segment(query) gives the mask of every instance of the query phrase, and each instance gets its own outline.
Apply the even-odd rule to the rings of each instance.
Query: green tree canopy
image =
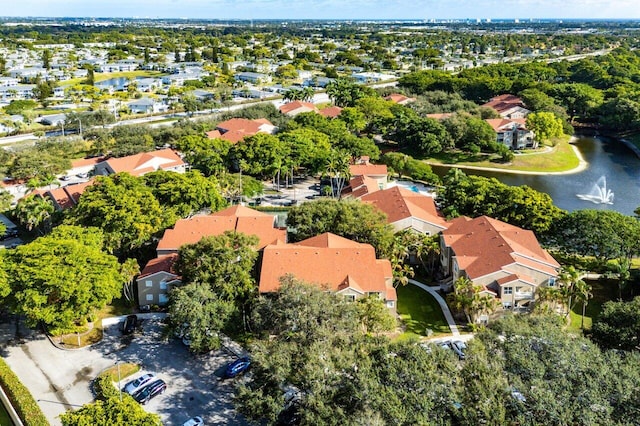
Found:
[[[227,204],[220,194],[220,187],[215,177],[206,178],[199,171],[191,171],[184,173],[177,173],[169,171],[156,171],[143,176],[144,183],[150,188],[162,207],[166,209],[174,209],[178,216],[186,217],[203,209],[214,211],[219,210]]]
[[[563,130],[562,120],[556,117],[553,113],[541,111],[539,112],[529,114],[526,119],[527,128],[535,133],[535,137],[538,141],[543,142],[556,137],[562,136]]]
[[[539,192],[527,186],[511,186],[501,183],[496,179],[464,174],[461,170],[453,168],[443,179],[445,188],[438,192],[438,199],[442,204],[444,213],[449,217],[464,215],[474,217],[485,215],[531,230],[537,233],[544,233],[563,215],[563,211],[556,207],[548,194]]]
[[[153,413],[149,413],[129,395],[125,394],[122,401],[117,398],[112,397],[105,400],[98,400],[92,403],[86,404],[77,410],[71,410],[66,412],[60,416],[63,426],[84,426],[88,425],[103,426],[161,426],[162,424],[159,415]]]
[[[573,253],[585,256],[593,256],[602,260],[607,260],[619,258],[631,258],[640,253],[640,222],[637,217],[628,216],[612,210],[604,210],[586,209],[574,211],[566,215],[555,223],[549,237],[551,242],[567,253]]]
[[[172,225],[177,218],[171,209],[162,208],[159,201],[154,197],[151,189],[144,185],[142,178],[136,178],[124,172],[106,177],[97,177],[94,184],[85,191],[79,201],[78,205],[73,208],[65,220],[68,224],[97,227],[103,231],[105,236],[105,247],[108,252],[121,254],[140,247],[151,240],[152,236]]]
[[[10,306],[14,312],[25,315],[29,324],[35,325],[41,322],[55,329],[70,329],[75,325],[84,323],[95,310],[103,307],[121,294],[124,281],[117,258],[102,252],[102,235],[100,229],[68,226],[59,226],[48,235],[10,251],[5,258],[9,285],[11,289]]]
[[[323,233],[328,232],[363,243],[371,244],[379,257],[386,257],[390,254],[393,241],[393,230],[386,220],[386,216],[373,206],[359,201],[339,201],[332,199],[323,199],[304,203],[291,209],[287,218],[287,224],[293,231],[288,235],[292,241],[300,241]]]

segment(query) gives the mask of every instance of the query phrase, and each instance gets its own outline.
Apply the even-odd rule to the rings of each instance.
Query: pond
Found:
[[[575,143],[589,165],[587,169],[579,173],[564,175],[520,175],[490,171],[463,170],[468,174],[473,174],[489,177],[494,177],[507,185],[527,185],[539,191],[549,194],[557,206],[568,211],[583,209],[609,209],[633,216],[633,211],[640,206],[640,159],[623,144],[617,140],[603,137],[592,137],[580,136]],[[449,168],[435,165],[432,170],[442,176]],[[606,201],[608,193],[611,204],[599,202]]]

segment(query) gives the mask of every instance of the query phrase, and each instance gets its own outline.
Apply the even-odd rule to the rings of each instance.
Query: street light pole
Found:
[[[118,374],[118,386],[120,402],[122,402],[122,397],[121,382],[120,365],[119,361],[116,361],[117,370]]]
[[[79,124],[79,133],[81,140],[82,138],[82,123],[79,117],[77,120]]]

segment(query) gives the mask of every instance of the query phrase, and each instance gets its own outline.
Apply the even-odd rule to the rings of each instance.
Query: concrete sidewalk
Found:
[[[446,320],[450,328],[451,332],[454,337],[459,337],[460,335],[458,328],[454,320],[450,310],[446,302],[435,289],[431,287],[419,282],[409,278],[408,282],[424,290],[433,296],[440,306],[442,310]]]

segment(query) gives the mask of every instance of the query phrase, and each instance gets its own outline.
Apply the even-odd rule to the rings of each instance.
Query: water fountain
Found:
[[[590,201],[597,204],[613,204],[614,194],[610,189],[607,189],[605,176],[601,176],[596,182],[591,189],[589,193],[585,194],[576,194],[578,198],[583,200]]]

